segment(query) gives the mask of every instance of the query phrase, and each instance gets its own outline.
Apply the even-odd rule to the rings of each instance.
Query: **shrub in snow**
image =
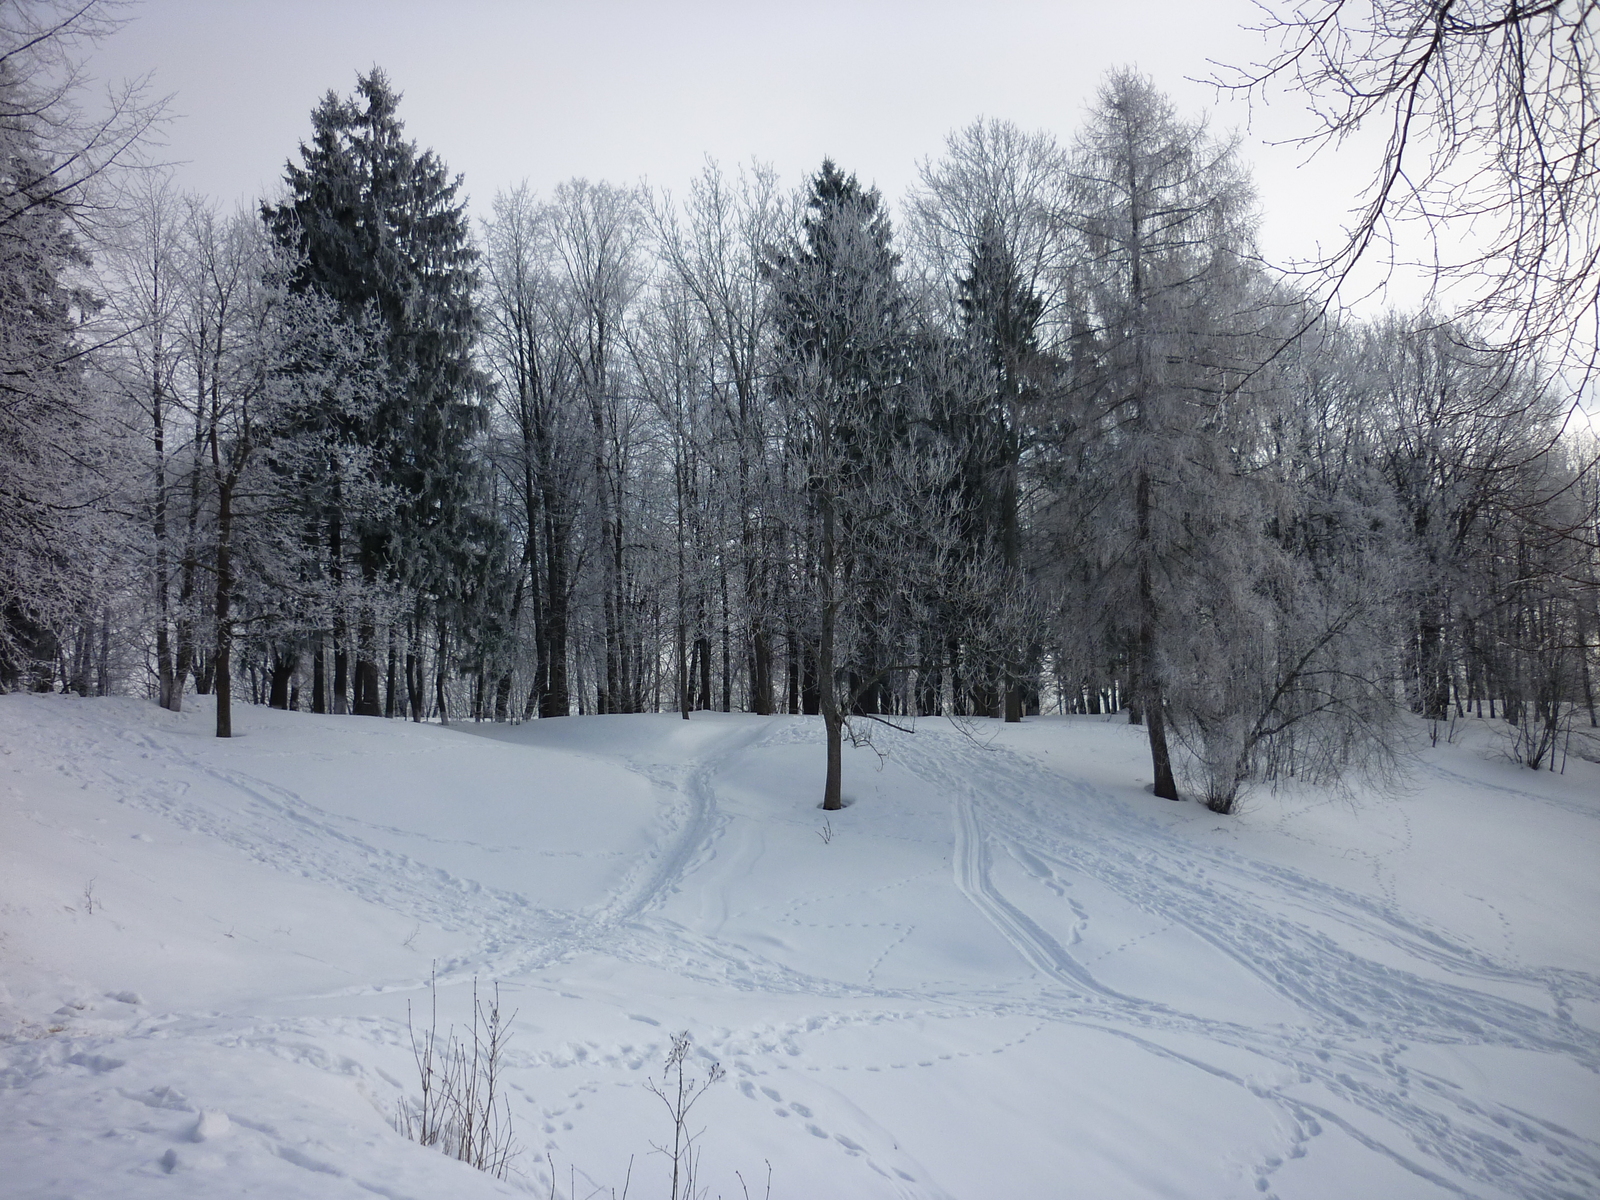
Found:
[[[419,1077],[420,1099],[402,1103],[394,1120],[399,1133],[423,1145],[435,1146],[448,1155],[503,1179],[520,1149],[515,1143],[509,1111],[500,1084],[510,1017],[502,1016],[497,983],[492,1001],[481,1000],[474,979],[471,1027],[459,1037],[451,1026],[442,1038],[437,1034],[437,979],[430,978],[431,1009],[430,1026],[420,1034],[413,1026],[408,1005],[408,1029]]]
[[[672,1166],[671,1200],[694,1197],[694,1183],[699,1164],[694,1142],[698,1135],[688,1128],[688,1113],[701,1096],[725,1074],[719,1063],[713,1061],[706,1076],[700,1080],[687,1074],[685,1065],[693,1041],[687,1030],[674,1035],[660,1084],[653,1080],[647,1084],[648,1089],[662,1101],[673,1119],[674,1133],[671,1147],[653,1144],[653,1149],[667,1157]]]

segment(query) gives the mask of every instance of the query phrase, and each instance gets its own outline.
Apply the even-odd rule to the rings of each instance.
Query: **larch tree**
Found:
[[[1157,796],[1179,799],[1167,729],[1177,657],[1203,581],[1242,550],[1213,544],[1224,526],[1247,537],[1251,517],[1234,506],[1241,497],[1229,458],[1230,425],[1240,410],[1239,385],[1251,370],[1249,325],[1259,319],[1249,257],[1254,216],[1253,195],[1230,142],[1212,139],[1200,124],[1183,121],[1145,76],[1118,70],[1103,83],[1079,137],[1072,160],[1072,195],[1062,215],[1079,242],[1079,259],[1073,268],[1075,351],[1081,358],[1076,401],[1091,413],[1083,425],[1103,440],[1098,510],[1079,527],[1094,544],[1109,635],[1128,647],[1133,715],[1147,726]],[[1240,593],[1219,578],[1210,590],[1218,603]]]

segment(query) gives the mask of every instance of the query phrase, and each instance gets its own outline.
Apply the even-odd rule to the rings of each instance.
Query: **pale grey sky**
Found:
[[[1291,99],[1254,113],[1191,79],[1209,75],[1208,58],[1240,64],[1269,52],[1261,37],[1240,27],[1260,15],[1249,0],[1145,0],[1137,5],[1067,0],[764,3],[715,0],[453,0],[139,0],[128,7],[131,20],[91,61],[105,81],[153,72],[155,90],[173,96],[165,157],[182,161],[180,184],[226,203],[249,201],[278,185],[283,165],[309,131],[309,112],[329,87],[348,94],[358,71],[381,64],[405,97],[400,110],[410,134],[463,175],[476,212],[484,212],[496,191],[525,179],[541,193],[573,175],[682,190],[708,154],[729,166],[758,156],[796,185],[828,155],[898,202],[924,158],[939,155],[946,133],[983,115],[1070,138],[1102,74],[1129,63],[1151,75],[1186,115],[1208,110],[1217,131],[1241,129],[1264,205],[1263,247],[1274,260],[1306,254],[1333,240],[1368,166],[1351,153],[1305,166],[1303,151],[1267,143],[1304,130],[1304,115]]]

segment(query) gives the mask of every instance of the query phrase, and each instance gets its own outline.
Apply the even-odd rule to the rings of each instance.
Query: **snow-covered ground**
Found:
[[[533,1193],[622,1195],[664,1197],[666,1113],[648,1090],[676,1030],[693,1034],[699,1075],[714,1057],[728,1073],[694,1109],[708,1196],[743,1197],[794,1198],[1221,1198],[1594,1197],[1600,1189],[1600,767],[1572,758],[1564,775],[1530,773],[1496,755],[1488,722],[1469,722],[1455,744],[1422,748],[1406,795],[1255,794],[1236,819],[1152,798],[1140,731],[1101,718],[922,726],[847,755],[846,811],[820,813],[821,729],[812,719],[716,715],[573,718],[514,727],[444,728],[242,709],[234,741],[212,739],[206,704],[176,716],[143,701],[0,696],[0,1193],[8,1197],[465,1197]],[[474,976],[517,1011],[507,1067],[522,1174],[505,1184],[401,1138],[390,1117],[416,1086],[406,1008],[425,1013],[435,963],[442,1021],[467,1017]]]

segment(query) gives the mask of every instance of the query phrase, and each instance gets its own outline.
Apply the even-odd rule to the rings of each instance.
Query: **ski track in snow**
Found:
[[[107,783],[122,802],[239,850],[249,858],[287,873],[335,886],[371,902],[450,931],[479,937],[475,953],[439,964],[441,982],[520,969],[552,960],[571,933],[575,921],[570,915],[536,908],[517,893],[490,887],[364,840],[356,831],[365,823],[321,810],[292,791],[242,771],[215,767],[188,751],[192,736],[126,729],[110,722],[80,717],[80,726],[98,726],[104,738],[85,738],[81,727],[64,736],[56,750],[67,774]],[[161,786],[117,766],[118,750],[159,756],[200,778],[221,783],[236,803],[228,809],[188,799],[194,787],[180,776]],[[426,977],[391,985],[414,988],[426,984]]]
[[[909,769],[951,794],[957,832],[956,884],[1026,960],[1074,994],[1071,1005],[1044,1009],[1055,1019],[1093,1024],[1162,1054],[1174,1053],[1151,1038],[1163,1032],[1193,1033],[1293,1070],[1296,1083],[1271,1087],[1185,1055],[1184,1059],[1282,1106],[1297,1130],[1291,1156],[1322,1122],[1337,1125],[1363,1144],[1449,1192],[1473,1196],[1472,1184],[1537,1200],[1589,1196],[1600,1179],[1600,1146],[1566,1129],[1505,1106],[1479,1103],[1448,1081],[1401,1065],[1396,1057],[1411,1044],[1490,1045],[1550,1053],[1600,1072],[1600,1035],[1572,1021],[1562,998],[1600,999],[1600,980],[1575,971],[1523,971],[1448,938],[1386,905],[1280,867],[1172,837],[1159,828],[1078,784],[1067,784],[1077,795],[1062,796],[1063,781],[1020,755],[1001,755],[938,733],[919,733],[918,753],[906,756]],[[984,842],[1014,846],[1050,868],[1092,877],[1141,909],[1181,925],[1304,1010],[1308,1025],[1266,1030],[1203,1018],[1121,995],[1097,983],[1065,949],[1003,897],[989,877]],[[1288,906],[1332,915],[1352,932],[1379,940],[1415,961],[1422,974],[1367,959],[1324,934],[1275,913]],[[1310,1083],[1404,1132],[1411,1146],[1387,1144],[1333,1111],[1294,1094]],[[1550,997],[1556,1015],[1476,989],[1472,982],[1515,984]]]
[[[66,776],[108,785],[124,803],[237,849],[256,862],[336,887],[421,922],[480,939],[474,951],[439,964],[440,983],[459,982],[474,976],[503,977],[539,969],[583,951],[615,951],[615,943],[641,942],[661,936],[655,922],[641,925],[640,918],[681,887],[686,876],[711,856],[726,819],[717,814],[709,781],[721,763],[760,739],[763,729],[725,732],[720,750],[705,756],[688,773],[613,757],[604,758],[644,777],[672,799],[662,815],[665,829],[658,845],[623,879],[609,899],[584,914],[539,908],[515,891],[488,886],[362,839],[360,829],[407,832],[324,811],[290,790],[242,771],[214,767],[189,751],[193,735],[129,729],[115,721],[79,715],[77,727],[64,731],[52,750]],[[131,751],[144,757],[155,755],[199,777],[221,783],[238,802],[227,810],[186,798],[195,788],[181,777],[159,786],[116,765],[118,753]],[[682,965],[704,964],[712,958],[746,970],[749,963],[668,922],[667,937],[681,945]],[[389,986],[416,989],[428,982],[421,976]],[[476,844],[428,836],[429,844]],[[641,961],[661,957],[639,951]],[[301,836],[283,837],[285,826]]]
[[[1021,1015],[1096,1028],[1216,1076],[1281,1107],[1291,1131],[1283,1157],[1298,1157],[1326,1123],[1447,1192],[1471,1197],[1474,1185],[1535,1200],[1585,1197],[1600,1178],[1600,1146],[1564,1128],[1509,1107],[1477,1102],[1447,1080],[1402,1064],[1398,1058],[1411,1045],[1490,1045],[1553,1054],[1600,1072],[1600,1035],[1570,1019],[1564,997],[1600,1001],[1600,980],[1577,971],[1527,971],[1503,963],[1385,904],[1279,866],[1181,840],[1076,783],[1064,798],[1062,780],[1020,755],[985,750],[968,739],[924,729],[903,761],[914,773],[949,796],[954,819],[953,883],[1031,967],[1066,993],[1027,1004],[943,993],[934,998],[968,1015]],[[1200,1017],[1108,988],[993,883],[988,857],[995,844],[1048,873],[1089,875],[1141,909],[1181,925],[1306,1012],[1306,1025],[1266,1030]],[[616,899],[612,912],[638,936],[614,940],[610,951],[734,987],[826,996],[928,1001],[926,992],[869,987],[810,976],[742,950],[734,952],[650,912],[713,860],[729,819],[718,813],[710,782],[719,766],[741,752],[794,738],[782,728],[728,739],[679,785],[689,807],[673,846],[654,863],[648,884]],[[1161,1043],[1161,1034],[1198,1035],[1292,1071],[1294,1083],[1270,1086]],[[1350,934],[1383,943],[1416,964],[1415,971],[1362,957],[1327,934],[1277,914],[1294,909],[1332,915]],[[1388,1143],[1342,1113],[1300,1094],[1321,1087],[1329,1096],[1402,1132],[1410,1145]],[[874,1009],[779,1033],[778,1041],[856,1021],[873,1025],[930,1014],[921,1007],[901,1014]],[[1509,985],[1549,997],[1555,1014],[1481,990],[1474,983]],[[1263,1195],[1282,1157],[1259,1167]]]
[[[203,762],[188,735],[133,729],[79,712],[50,751],[69,777],[110,785],[124,802],[222,842],[273,868],[325,882],[408,916],[475,939],[474,947],[441,964],[440,981],[525,975],[586,952],[668,969],[716,986],[830,1000],[818,1017],[708,1033],[703,1046],[726,1060],[741,1093],[866,1163],[904,1197],[948,1196],[871,1116],[812,1075],[805,1082],[836,1109],[822,1114],[762,1083],[773,1055],[798,1057],[808,1036],[842,1028],[954,1017],[1012,1017],[1095,1030],[1228,1082],[1282,1112],[1285,1145],[1254,1166],[1258,1192],[1271,1197],[1273,1173],[1331,1126],[1448,1194],[1574,1200],[1600,1190],[1600,1145],[1548,1120],[1470,1095],[1451,1081],[1401,1061],[1410,1046],[1493,1046],[1552,1055],[1600,1074],[1600,1034],[1572,1019],[1568,1000],[1600,1003],[1600,980],[1579,971],[1526,969],[1405,913],[1387,887],[1377,899],[1232,850],[1187,841],[1133,808],[1013,751],[995,751],[959,735],[924,726],[895,758],[950,805],[952,885],[1039,976],[1032,994],[948,983],[913,989],[874,986],[877,967],[910,930],[899,926],[862,983],[811,974],[687,927],[665,914],[673,897],[695,885],[714,886],[733,818],[717,805],[716,776],[731,760],[763,747],[814,739],[814,729],[765,722],[722,730],[688,768],[606,757],[644,777],[667,797],[657,844],[604,900],[580,914],[539,908],[515,891],[490,887],[365,840],[362,830],[401,832],[328,813],[284,787]],[[995,882],[992,857],[1006,854],[1088,926],[1097,914],[1065,893],[1074,878],[1091,879],[1128,904],[1193,936],[1297,1008],[1301,1021],[1258,1027],[1199,1015],[1109,986]],[[658,1036],[643,1047],[517,1057],[508,1065],[638,1069],[665,1046]],[[234,1042],[291,1055],[295,1025],[281,1023],[229,1031]],[[6,1084],[65,1067],[56,1049],[43,1046],[11,1056]],[[175,767],[163,785],[117,765],[126,754],[159,755]],[[225,785],[230,806],[190,799],[183,772]],[[381,1042],[396,1036],[389,1022],[344,1020],[339,1030]],[[1263,1069],[1241,1074],[1238,1051],[1254,1057]],[[1383,962],[1352,947],[1382,947]],[[1228,1063],[1206,1061],[1209,1042]],[[422,977],[384,986],[420,988]],[[891,1070],[932,1064],[887,1062]]]
[[[678,793],[669,841],[638,870],[597,913],[596,920],[605,927],[633,925],[660,906],[668,896],[680,890],[688,876],[715,856],[715,843],[722,837],[729,820],[717,810],[711,779],[727,760],[761,741],[766,730],[759,726],[721,736],[717,753],[705,757],[689,771],[674,771],[624,758],[611,759],[640,774],[659,787]]]

